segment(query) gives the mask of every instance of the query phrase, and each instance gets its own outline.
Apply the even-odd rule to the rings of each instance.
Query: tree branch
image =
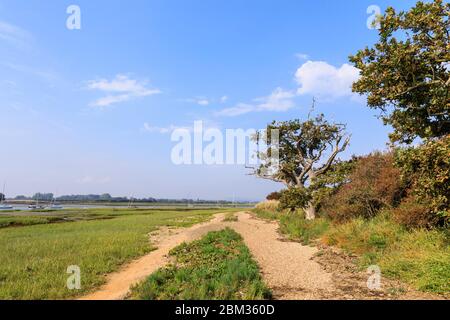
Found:
[[[345,151],[350,142],[350,137],[347,137],[344,143],[341,148],[339,145],[342,140],[343,137],[340,137],[336,140],[336,144],[334,150],[332,154],[325,165],[314,173],[317,175],[320,175],[325,173],[329,170],[337,155],[341,152]]]

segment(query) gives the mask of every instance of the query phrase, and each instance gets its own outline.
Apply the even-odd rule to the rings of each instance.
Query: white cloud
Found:
[[[29,45],[29,44],[32,39],[32,38],[31,34],[27,31],[23,29],[3,21],[0,21],[0,40],[3,40],[18,46],[25,46]]]
[[[236,105],[236,106],[224,109],[216,113],[217,116],[233,117],[249,113],[255,111],[256,109],[254,105],[242,103],[240,103]]]
[[[242,103],[237,104],[236,106],[224,109],[216,113],[216,115],[221,116],[225,116],[230,117],[237,116],[245,114],[252,112],[271,111],[278,112],[283,112],[288,110],[294,107],[293,99],[296,95],[291,91],[287,91],[280,88],[276,88],[270,95],[266,97],[254,99],[252,104]]]
[[[206,106],[210,104],[209,100],[205,99],[201,99],[197,101],[198,104],[204,106]]]
[[[305,60],[309,59],[309,55],[302,53],[299,53],[295,54],[296,57],[301,60]]]
[[[88,89],[92,90],[96,90],[108,93],[110,93],[106,96],[98,99],[89,104],[90,106],[97,107],[105,107],[122,102],[125,102],[135,98],[149,96],[162,93],[159,89],[147,88],[147,81],[140,81],[129,78],[127,75],[119,74],[112,80],[101,79],[88,81]]]
[[[183,99],[180,101],[185,101],[185,102],[197,104],[202,106],[206,106],[210,105],[211,101],[211,100],[205,97],[197,97],[193,98]]]
[[[229,99],[228,96],[223,96],[220,98],[220,102],[222,103],[226,103],[228,100]]]
[[[337,98],[353,96],[351,89],[352,84],[360,77],[360,73],[358,69],[348,64],[344,64],[339,68],[333,66],[324,61],[306,61],[297,71],[295,77],[297,82],[300,86],[297,92],[300,95],[310,94],[321,98],[333,100]]]

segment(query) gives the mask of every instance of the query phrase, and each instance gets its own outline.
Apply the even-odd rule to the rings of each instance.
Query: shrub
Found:
[[[272,200],[279,201],[281,197],[281,193],[279,192],[274,192],[270,193],[266,198],[269,202],[270,201]]]
[[[336,192],[325,201],[324,205],[324,209],[330,217],[338,221],[345,221],[352,218],[359,217],[369,218],[375,216],[382,208],[389,208],[397,206],[405,192],[405,187],[400,178],[400,171],[393,165],[393,153],[380,153],[378,152],[358,159],[349,177],[349,182],[338,188]]]
[[[306,188],[292,187],[282,191],[279,206],[279,210],[285,210],[287,209],[293,212],[294,210],[305,208],[310,200],[311,200],[311,196]]]
[[[409,184],[413,195],[416,197],[418,202],[425,205],[429,205],[430,209],[429,212],[439,217],[438,221],[441,223],[449,223],[450,217],[450,134],[440,140],[429,140],[423,145],[419,147],[398,150],[396,157],[396,163],[401,171],[401,176],[404,181]],[[431,217],[430,220],[435,220]]]
[[[415,198],[411,196],[407,198],[403,201],[399,207],[392,210],[393,219],[398,223],[410,229],[415,228],[430,228],[437,225],[439,222],[439,217],[431,212],[430,205],[426,205],[422,203],[418,203]]]

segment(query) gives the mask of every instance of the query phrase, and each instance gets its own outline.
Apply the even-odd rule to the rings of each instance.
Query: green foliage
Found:
[[[287,210],[294,211],[298,209],[302,209],[306,207],[308,203],[312,198],[310,191],[306,188],[294,187],[286,189],[281,192],[281,197],[279,201],[279,210]]]
[[[211,232],[201,239],[188,244],[184,243],[171,251],[170,255],[176,259],[175,264],[158,270],[145,281],[132,289],[132,298],[150,300],[242,300],[269,299],[271,295],[270,291],[262,282],[257,264],[252,258],[248,249],[244,244],[241,236],[229,228],[218,232]]]
[[[450,219],[450,135],[437,140],[431,140],[419,147],[405,149],[401,149],[397,152],[396,159],[396,164],[401,170],[403,179],[409,183],[411,187],[413,195],[417,198],[420,203],[429,205],[431,213],[436,215],[441,218],[441,222],[443,221],[448,223]]]
[[[450,118],[449,114],[450,106],[449,92],[450,86],[450,70],[449,66],[450,58],[449,38],[450,20],[450,4],[439,0],[428,3],[419,2],[410,11],[397,13],[393,8],[388,8],[385,14],[380,19],[379,41],[371,48],[367,48],[350,57],[350,61],[361,71],[361,77],[353,86],[354,91],[368,96],[368,106],[382,111],[382,118],[386,124],[392,125],[394,132],[391,136],[392,141],[411,142],[417,137],[426,138],[443,136],[450,133]]]
[[[329,198],[335,194],[342,186],[350,182],[350,176],[359,158],[353,156],[349,161],[343,161],[339,160],[334,163],[327,172],[322,175],[318,176],[315,181],[314,185],[310,186],[310,190],[314,190],[313,195],[313,203],[315,203],[318,209],[322,207],[326,202],[327,204]]]
[[[349,143],[348,139],[340,145],[345,134],[345,125],[330,123],[325,119],[323,113],[315,118],[303,122],[298,119],[280,122],[274,122],[267,126],[266,133],[279,132],[279,138],[276,142],[269,139],[268,144],[269,148],[267,152],[259,152],[258,156],[262,163],[255,173],[258,176],[285,183],[288,186],[305,186],[306,182],[312,178],[326,172],[334,161],[337,154],[345,149]],[[323,158],[325,151],[331,147],[336,147],[332,150],[332,154],[325,163],[315,167]],[[279,161],[275,163],[273,157],[273,146],[278,148]],[[268,172],[272,173],[274,164],[278,166],[275,173],[268,175]]]

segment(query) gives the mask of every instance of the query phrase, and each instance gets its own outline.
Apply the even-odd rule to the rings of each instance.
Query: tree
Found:
[[[450,135],[437,140],[432,140],[418,147],[397,150],[396,159],[396,164],[400,169],[403,179],[410,185],[412,193],[418,202],[427,205],[431,214],[440,217],[439,221],[449,224],[450,218]]]
[[[267,144],[267,151],[258,151],[257,156],[261,163],[258,167],[253,168],[253,174],[261,178],[284,183],[289,189],[297,188],[300,190],[291,191],[285,196],[291,200],[293,194],[302,195],[302,199],[309,199],[301,207],[305,209],[306,219],[311,220],[316,218],[316,205],[313,200],[316,179],[330,170],[338,154],[344,151],[348,146],[350,139],[345,133],[345,125],[329,123],[322,114],[306,121],[294,120],[282,122],[274,122],[268,125],[265,132],[258,135],[276,132],[280,133],[277,141],[270,140]],[[299,200],[299,204],[304,202]]]
[[[397,13],[392,7],[388,8],[384,15],[380,17],[379,41],[371,48],[367,47],[350,57],[350,61],[361,71],[361,78],[353,84],[353,91],[368,96],[368,107],[382,111],[381,117],[386,125],[392,125],[394,131],[390,137],[393,142],[411,143],[417,137],[423,138],[440,137],[450,133],[450,74],[450,43],[449,39],[450,19],[450,4],[439,0],[429,3],[418,2],[410,11]]]

